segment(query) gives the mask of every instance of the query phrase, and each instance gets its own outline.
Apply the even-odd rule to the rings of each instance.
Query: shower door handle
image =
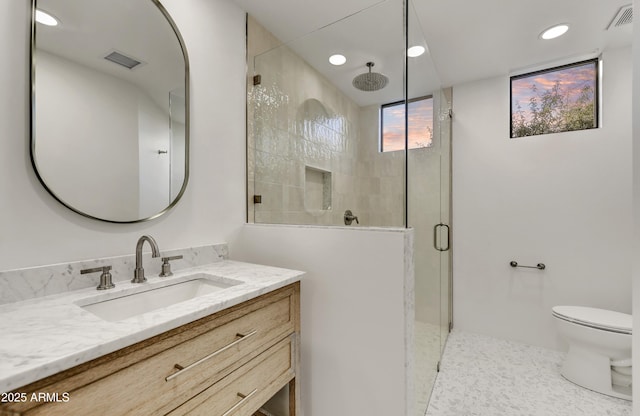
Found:
[[[434,248],[437,250],[442,252],[447,251],[450,249],[450,228],[447,224],[441,223],[434,225]],[[447,233],[447,244],[446,248],[441,248],[443,247],[438,246],[438,231],[439,227],[446,227]]]

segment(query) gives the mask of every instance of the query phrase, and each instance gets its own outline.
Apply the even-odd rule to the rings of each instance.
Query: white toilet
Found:
[[[595,308],[576,306],[554,306],[552,311],[559,333],[568,341],[569,349],[561,371],[562,375],[571,382],[594,391],[615,397],[631,400],[632,330],[632,316],[627,314]]]

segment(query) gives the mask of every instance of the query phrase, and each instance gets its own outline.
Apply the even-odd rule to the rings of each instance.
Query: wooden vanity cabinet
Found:
[[[0,406],[0,415],[44,415],[48,416],[91,415],[169,415],[252,416],[269,399],[283,387],[289,386],[290,415],[294,416],[299,403],[296,399],[296,379],[299,363],[299,282],[258,297],[78,366],[17,389],[15,393],[26,393],[27,400],[19,403],[5,403]],[[33,397],[58,398],[58,402],[30,400]]]

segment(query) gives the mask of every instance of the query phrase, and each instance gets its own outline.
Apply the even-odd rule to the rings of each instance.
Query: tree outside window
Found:
[[[598,124],[598,58],[573,64],[518,76],[511,78],[511,138],[596,128]]]

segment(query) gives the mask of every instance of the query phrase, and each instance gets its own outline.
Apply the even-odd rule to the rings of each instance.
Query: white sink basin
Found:
[[[148,285],[146,289],[133,288],[120,294],[115,298],[107,298],[110,294],[101,295],[84,301],[80,307],[104,320],[114,322],[129,318],[186,301],[234,286],[243,282],[230,279],[222,278],[204,273],[199,273],[184,277],[181,281],[169,283],[163,282]]]

